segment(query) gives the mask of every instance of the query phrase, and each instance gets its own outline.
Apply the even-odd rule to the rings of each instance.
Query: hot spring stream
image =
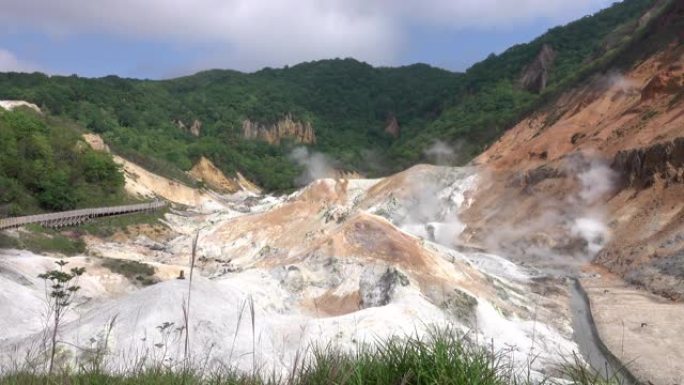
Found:
[[[572,313],[573,336],[576,343],[578,344],[580,352],[587,362],[594,368],[601,371],[603,375],[609,378],[614,377],[618,379],[621,384],[630,385],[635,385],[639,383],[628,371],[624,369],[623,365],[604,345],[599,336],[594,323],[590,308],[589,300],[581,285],[577,279],[572,279],[572,283],[570,286],[570,306]]]

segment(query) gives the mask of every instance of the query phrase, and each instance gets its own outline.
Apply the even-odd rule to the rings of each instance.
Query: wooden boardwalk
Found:
[[[166,201],[153,201],[155,202],[127,205],[93,208],[75,210],[43,214],[18,217],[4,218],[0,219],[0,230],[18,227],[28,224],[36,223],[46,227],[58,228],[80,224],[97,217],[110,216],[141,212],[149,212],[157,210],[166,206]]]

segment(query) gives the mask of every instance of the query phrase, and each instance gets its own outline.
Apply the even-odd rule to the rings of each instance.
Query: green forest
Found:
[[[426,160],[424,152],[436,139],[460,146],[459,163],[468,162],[520,118],[553,99],[559,92],[591,75],[612,66],[624,51],[651,26],[638,20],[649,8],[663,8],[671,3],[652,0],[625,0],[593,15],[553,29],[529,43],[514,46],[499,55],[494,54],[460,74],[422,64],[394,68],[376,67],[349,58],[309,62],[279,69],[265,68],[251,74],[228,70],[212,70],[170,80],[140,80],[109,76],[101,78],[14,73],[0,73],[0,99],[26,100],[36,104],[48,115],[74,122],[88,130],[101,134],[110,147],[117,153],[159,173],[180,178],[200,156],[206,156],[228,175],[238,171],[271,192],[291,189],[300,170],[287,156],[297,144],[286,140],[278,145],[243,138],[242,122],[246,119],[265,124],[275,122],[287,115],[313,126],[317,139],[314,149],[335,159],[339,167],[377,177]],[[19,112],[0,115],[1,133],[0,182],[3,186],[0,202],[17,202],[21,199],[34,199],[43,209],[64,209],[86,204],[88,199],[110,197],[122,182],[107,158],[87,150],[74,156],[73,133],[56,129],[42,118]],[[547,44],[556,55],[548,74],[548,85],[542,90],[528,90],[520,84],[520,76]],[[398,138],[383,131],[390,117],[396,117],[402,131]],[[178,120],[188,126],[197,119],[203,124],[198,137],[179,127]],[[71,199],[59,199],[62,186],[73,186]],[[17,156],[26,157],[29,165],[14,165]],[[97,194],[82,194],[95,184]]]
[[[21,108],[13,111],[0,110],[0,212],[5,215],[15,215],[46,211],[58,211],[123,202],[124,198],[123,189],[124,179],[119,167],[108,154],[94,151],[81,138],[82,131],[77,127],[57,119],[42,116],[36,112],[27,108]]]

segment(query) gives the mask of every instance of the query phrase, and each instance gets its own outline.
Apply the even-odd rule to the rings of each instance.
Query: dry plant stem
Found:
[[[191,293],[194,269],[196,260],[198,240],[200,232],[198,229],[192,243],[192,248],[190,260],[190,270],[188,284],[188,290],[187,301],[183,309],[185,325],[185,337],[184,352],[185,364],[187,365],[189,358],[190,336],[190,327],[189,323],[190,317]]]

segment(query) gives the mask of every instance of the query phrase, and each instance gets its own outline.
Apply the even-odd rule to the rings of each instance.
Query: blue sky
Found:
[[[0,71],[39,71],[55,74],[76,74],[89,77],[115,74],[120,76],[157,79],[184,75],[211,68],[227,68],[251,72],[264,66],[279,67],[304,61],[338,57],[352,57],[378,65],[399,65],[422,62],[459,72],[493,52],[497,53],[514,44],[529,41],[553,26],[565,23],[609,6],[612,1],[600,0],[303,0],[93,0],[86,2],[79,0],[4,0],[0,17]]]

